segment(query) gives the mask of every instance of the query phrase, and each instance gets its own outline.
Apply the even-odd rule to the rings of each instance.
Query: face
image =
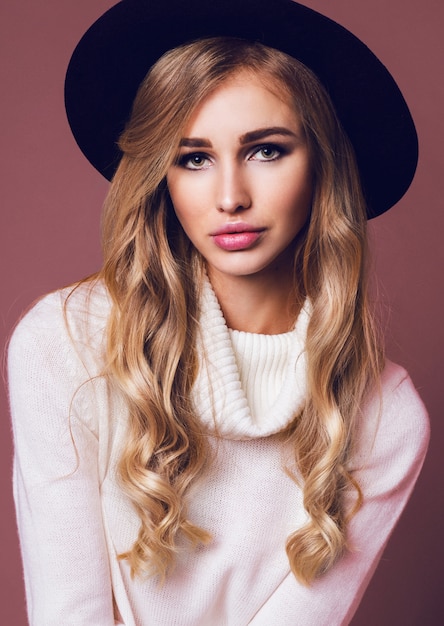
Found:
[[[261,84],[258,78],[243,74],[229,79],[200,104],[185,130],[176,161],[169,169],[167,177],[168,187],[177,217],[190,240],[206,261],[209,277],[249,277],[276,271],[293,251],[294,241],[307,219],[310,208],[312,191],[310,164],[308,150],[299,118],[293,107]],[[287,259],[285,265],[291,273],[291,263]]]

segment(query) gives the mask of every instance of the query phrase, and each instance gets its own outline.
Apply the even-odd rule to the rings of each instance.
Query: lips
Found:
[[[215,244],[220,248],[227,251],[233,251],[246,250],[254,246],[261,236],[265,229],[263,228],[256,227],[246,223],[231,223],[225,225],[213,233],[211,235]]]

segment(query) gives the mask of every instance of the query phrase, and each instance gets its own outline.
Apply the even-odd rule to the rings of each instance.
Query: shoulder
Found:
[[[386,432],[397,433],[398,442],[402,443],[403,438],[414,437],[427,443],[429,438],[429,422],[427,410],[412,380],[406,370],[400,366],[388,361],[381,377],[381,426]]]
[[[382,374],[379,388],[375,388],[368,398],[363,409],[359,423],[359,434],[357,450],[354,459],[356,469],[364,468],[377,470],[382,480],[398,486],[409,476],[415,479],[421,469],[427,450],[430,434],[428,414],[423,402],[409,375],[402,367],[388,361]]]
[[[89,369],[93,366],[96,370],[101,355],[103,355],[105,330],[110,308],[109,297],[102,282],[94,280],[53,292],[43,297],[23,316],[14,329],[9,343],[8,354],[9,369],[13,368],[17,364],[22,366],[39,360],[48,368],[61,362],[68,368],[76,362],[84,362],[84,366]]]

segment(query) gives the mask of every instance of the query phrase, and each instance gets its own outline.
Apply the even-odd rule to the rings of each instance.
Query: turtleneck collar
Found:
[[[203,423],[209,430],[229,439],[248,439],[268,436],[283,430],[303,408],[307,391],[305,344],[309,315],[309,305],[307,301],[296,322],[288,361],[289,365],[283,379],[282,392],[269,410],[269,418],[258,423],[254,420],[242,385],[230,334],[218,301],[208,279],[206,279],[202,289],[199,331],[197,340],[200,362],[199,372],[192,392],[194,405]]]

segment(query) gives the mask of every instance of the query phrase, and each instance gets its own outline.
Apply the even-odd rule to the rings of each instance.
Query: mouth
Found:
[[[213,236],[216,236],[228,234],[238,234],[248,232],[260,232],[265,229],[258,227],[242,222],[235,222],[226,224],[222,227],[210,234]]]
[[[265,229],[245,223],[231,223],[225,225],[221,228],[211,234],[214,242],[218,247],[226,251],[236,251],[247,250],[254,246],[260,239]]]

